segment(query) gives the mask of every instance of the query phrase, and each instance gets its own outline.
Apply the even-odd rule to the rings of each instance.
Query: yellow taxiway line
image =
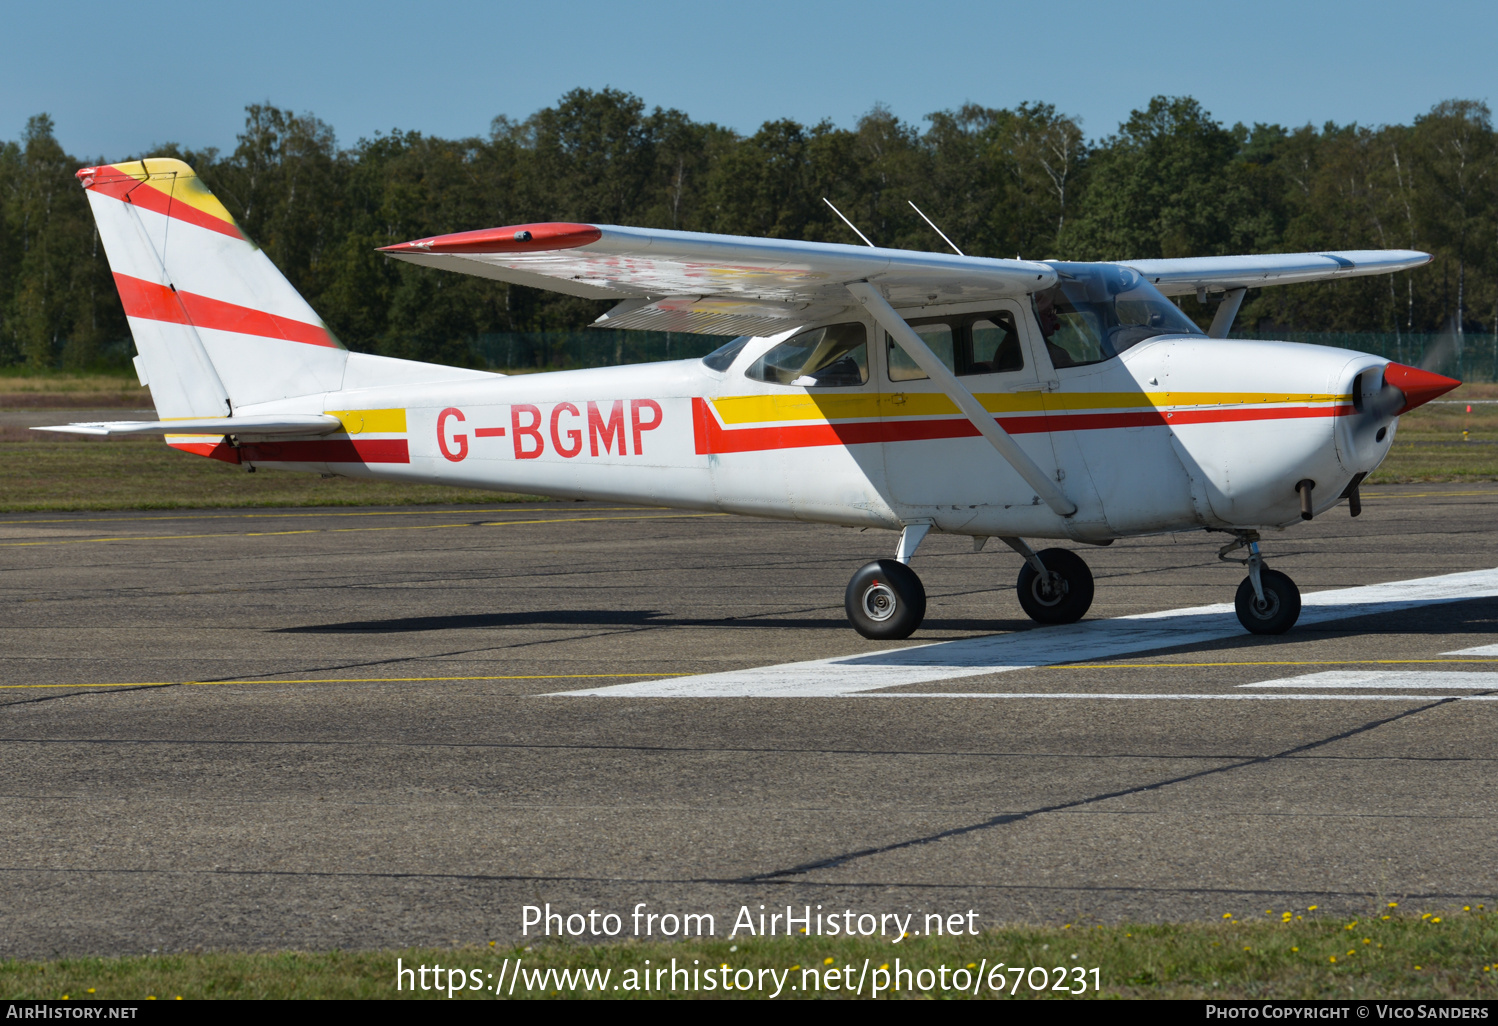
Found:
[[[533,503],[496,503],[495,508],[450,510],[436,509],[381,510],[365,511],[327,511],[244,513],[167,515],[157,516],[68,518],[38,520],[20,520],[0,521],[0,526],[20,524],[51,524],[185,520],[218,520],[233,519],[321,517],[411,516],[415,515],[446,516],[468,514],[501,514],[505,508],[543,507],[550,504],[537,502]],[[630,506],[626,507],[592,507],[593,512],[625,511],[643,509],[668,509],[668,507]],[[555,507],[558,512],[566,511],[571,504],[556,503]],[[527,512],[539,512],[535,508]]]
[[[149,682],[126,682],[79,684],[46,684],[0,685],[0,690],[21,689],[109,688],[127,688],[272,684],[371,683],[440,682],[620,678],[645,677],[649,679],[688,676],[693,674],[679,672],[667,673],[642,672],[636,673],[563,674],[386,678],[308,679]]]
[[[0,547],[27,547],[117,542],[246,537],[269,537],[313,533],[352,533],[386,531],[409,531],[578,522],[723,517],[732,515],[723,513],[664,513],[638,516],[613,517],[607,516],[553,518],[419,525],[400,525],[380,527],[334,528],[319,528],[258,532],[215,532],[162,536],[109,536],[103,537],[0,542]]]

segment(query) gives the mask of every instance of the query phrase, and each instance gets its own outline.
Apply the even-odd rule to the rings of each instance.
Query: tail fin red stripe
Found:
[[[142,182],[139,178],[110,167],[80,169],[78,175],[88,189],[137,206],[238,239],[246,238],[236,224],[214,216],[184,201],[177,201],[150,182]]]
[[[342,348],[325,327],[294,320],[184,291],[174,291],[169,287],[115,272],[114,276],[127,316],[183,324],[269,338],[274,338],[331,348]]]

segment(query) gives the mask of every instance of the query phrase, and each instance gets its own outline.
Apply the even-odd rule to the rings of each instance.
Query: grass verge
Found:
[[[1233,916],[1216,923],[1001,928],[973,937],[907,938],[900,946],[872,939],[778,938],[585,945],[538,941],[527,947],[476,946],[363,952],[192,953],[0,963],[0,993],[11,999],[334,998],[447,998],[447,989],[395,989],[396,967],[441,966],[445,983],[450,969],[474,972],[488,989],[500,978],[507,993],[518,959],[523,973],[512,997],[768,997],[774,988],[768,969],[785,981],[780,997],[846,997],[867,965],[862,995],[868,997],[876,969],[890,976],[898,969],[933,970],[931,977],[915,976],[881,997],[963,997],[999,995],[989,985],[994,965],[1046,969],[1046,989],[1030,989],[1031,974],[1000,973],[1004,998],[1065,998],[1073,995],[1056,991],[1057,967],[1065,967],[1068,986],[1077,987],[1077,967],[1089,982],[1085,997],[1141,998],[1410,999],[1498,999],[1498,922],[1480,907],[1414,917],[1392,908],[1363,919],[1316,918],[1314,911],[1267,912],[1244,922]],[[675,967],[699,972],[697,990],[680,978],[675,993],[665,978],[648,992],[637,988],[648,958],[651,970]],[[579,970],[609,973],[601,988],[566,984],[556,973]],[[474,976],[464,976],[453,997],[494,999],[493,989],[469,990]],[[743,983],[753,976],[757,985],[724,992],[722,967]],[[966,991],[954,989],[954,972],[966,969]],[[711,969],[719,979],[709,991],[701,974]],[[1093,967],[1098,967],[1101,991],[1092,991]]]
[[[400,505],[440,503],[484,505],[518,501],[537,501],[532,497],[442,486],[370,481],[270,470],[249,474],[245,468],[173,450],[156,438],[0,442],[0,512],[131,509]]]

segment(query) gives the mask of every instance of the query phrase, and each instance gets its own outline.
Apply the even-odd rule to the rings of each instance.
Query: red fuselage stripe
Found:
[[[180,450],[232,463],[250,462],[400,464],[410,463],[407,441],[403,439],[336,440],[298,440],[270,443],[248,444],[235,448],[226,443],[169,441],[169,445]]]
[[[697,454],[717,454],[834,445],[852,445],[979,436],[975,427],[965,419],[920,419],[807,424],[731,429],[722,428],[705,400],[693,398],[694,434]],[[997,417],[997,421],[1009,434],[1018,434],[1245,421],[1331,417],[1345,415],[1352,407],[1326,406],[1322,407],[1225,408],[1085,414],[1042,414],[1019,417]]]
[[[240,447],[241,460],[253,462],[400,464],[408,464],[410,460],[407,439],[372,439],[352,440],[332,439],[328,440],[297,440],[281,442],[248,444]]]
[[[115,272],[114,277],[127,316],[278,339],[331,348],[339,347],[325,327],[278,316],[262,311],[179,290]]]

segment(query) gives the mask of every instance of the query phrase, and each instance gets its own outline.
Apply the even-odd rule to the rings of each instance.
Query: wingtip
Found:
[[[588,224],[551,222],[493,228],[428,237],[378,248],[377,251],[395,255],[414,254],[516,254],[553,251],[578,248],[599,240],[602,236],[601,228]]]

